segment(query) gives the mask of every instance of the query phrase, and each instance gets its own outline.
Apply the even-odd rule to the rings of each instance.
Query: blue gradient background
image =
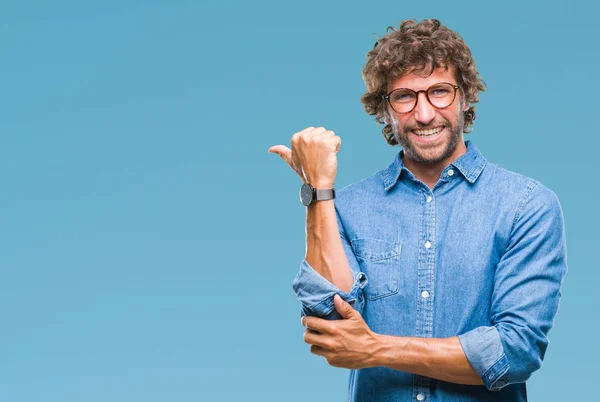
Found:
[[[539,180],[558,194],[563,206],[568,239],[569,269],[544,365],[528,383],[531,401],[590,400],[599,358],[597,312],[598,264],[593,256],[599,223],[595,159],[598,153],[598,9],[589,2],[418,2],[380,1],[371,6],[356,2],[274,2],[112,1],[97,2],[61,1],[3,1],[0,10],[1,65],[0,134],[0,401],[307,401],[343,401],[347,390],[347,370],[330,368],[322,358],[311,355],[302,340],[299,308],[290,286],[304,252],[304,210],[298,201],[299,179],[268,147],[280,143],[288,144],[292,133],[310,125],[325,125],[343,138],[336,185],[339,189],[386,166],[398,149],[386,145],[375,122],[363,112],[359,99],[364,89],[360,72],[375,37],[404,19],[435,17],[461,34],[470,47],[489,90],[481,96],[474,132],[468,136],[490,161]]]

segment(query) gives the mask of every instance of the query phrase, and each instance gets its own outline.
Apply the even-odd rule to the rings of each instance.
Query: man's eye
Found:
[[[394,94],[393,98],[392,96],[392,101],[397,102],[405,102],[412,101],[414,98],[414,94],[406,93],[400,93],[398,94]]]
[[[436,86],[429,89],[428,92],[428,96],[438,98],[442,97],[451,96],[452,94],[453,88],[450,87],[445,85],[439,85],[441,86]]]

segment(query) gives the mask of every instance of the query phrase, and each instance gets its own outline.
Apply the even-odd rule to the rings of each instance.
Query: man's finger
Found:
[[[335,295],[334,296],[334,304],[336,309],[344,319],[348,319],[351,318],[357,313],[351,305],[345,301],[337,294]]]
[[[333,150],[336,152],[338,152],[341,146],[341,137],[336,137],[335,149]]]
[[[313,129],[311,133],[311,135],[322,135],[328,131],[323,127],[318,127],[314,129]]]
[[[275,153],[279,155],[289,166],[293,168],[292,159],[292,153],[291,149],[286,146],[282,145],[276,145],[271,147],[270,147],[268,151],[270,153]]]
[[[326,347],[326,340],[327,338],[323,335],[319,333],[313,331],[309,329],[307,329],[306,331],[305,329],[303,336],[304,342],[308,344],[315,345],[323,347]]]
[[[326,349],[320,346],[316,345],[311,345],[310,348],[310,352],[316,355],[322,356],[326,353]]]
[[[303,318],[303,325],[310,329],[311,329],[320,333],[331,333],[331,327],[336,324],[330,320],[327,320],[311,316],[311,317],[307,316]]]

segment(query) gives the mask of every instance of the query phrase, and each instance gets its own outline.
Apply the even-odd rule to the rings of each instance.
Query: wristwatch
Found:
[[[308,206],[313,204],[317,201],[328,200],[335,198],[335,188],[327,189],[316,189],[308,182],[303,184],[300,190],[300,199],[303,205]]]

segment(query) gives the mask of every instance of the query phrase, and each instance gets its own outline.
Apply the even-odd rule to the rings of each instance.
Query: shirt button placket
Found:
[[[422,202],[423,209],[421,218],[419,242],[419,255],[417,287],[418,291],[417,310],[417,324],[415,334],[420,337],[431,338],[433,333],[433,301],[435,286],[435,249],[434,245],[436,238],[436,206],[437,200],[431,190],[424,188]],[[418,380],[413,391],[413,400],[420,401],[426,401],[430,399],[429,392],[430,385],[429,378],[418,376]]]

